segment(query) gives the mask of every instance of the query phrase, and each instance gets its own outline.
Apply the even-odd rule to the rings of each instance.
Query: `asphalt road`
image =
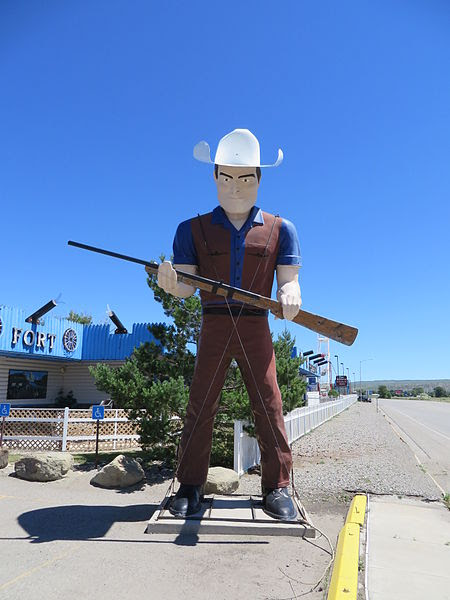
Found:
[[[384,400],[379,400],[379,406],[394,422],[400,430],[403,438],[412,448],[429,475],[435,480],[443,493],[450,493],[450,403],[413,400]]]

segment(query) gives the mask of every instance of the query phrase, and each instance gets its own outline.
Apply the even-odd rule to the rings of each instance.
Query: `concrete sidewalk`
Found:
[[[450,511],[441,503],[429,503],[419,500],[407,498],[400,499],[394,496],[370,496],[368,523],[368,550],[367,579],[368,599],[373,600],[425,600],[450,600]]]
[[[0,600],[15,600],[91,598],[106,600],[113,598],[140,600],[177,600],[181,598],[201,600],[260,600],[289,598],[307,591],[322,575],[329,560],[328,545],[324,537],[315,540],[280,536],[145,534],[148,521],[168,490],[169,481],[150,485],[145,482],[124,490],[109,490],[93,487],[88,483],[96,471],[71,471],[64,479],[45,483],[23,481],[13,476],[13,465],[0,469]],[[346,506],[322,504],[306,506],[314,523],[334,541],[345,518]],[[306,596],[309,600],[322,600],[324,591],[320,587]]]

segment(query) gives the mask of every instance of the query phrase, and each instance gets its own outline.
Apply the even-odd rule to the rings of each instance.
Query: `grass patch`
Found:
[[[13,464],[22,458],[23,458],[24,455],[18,454],[13,454],[9,453],[8,460],[9,464]]]
[[[140,459],[141,464],[144,469],[150,468],[159,457],[156,457],[152,452],[141,450],[122,450],[118,451],[99,451],[98,456],[99,465],[103,465],[107,464],[113,460],[118,456],[122,454],[136,459]],[[74,465],[82,467],[83,466],[89,467],[90,465],[95,466],[95,452],[79,453],[72,452],[74,463]],[[28,454],[21,454],[9,453],[9,464],[13,464],[27,455]],[[165,466],[169,468],[174,467],[165,461],[160,461],[166,463]]]
[[[443,495],[443,501],[446,507],[450,510],[450,493],[447,493]]]
[[[143,469],[148,469],[152,467],[156,461],[163,463],[165,467],[172,468],[176,465],[170,463],[170,461],[166,459],[162,460],[160,455],[161,454],[143,450],[122,450],[118,451],[104,451],[98,453],[98,461],[99,465],[104,465],[109,463],[121,454],[139,460]],[[95,452],[89,452],[87,453],[72,453],[74,464],[80,467],[88,467],[95,464]]]
[[[121,451],[112,451],[114,452],[106,451],[99,451],[98,456],[99,462],[108,463],[118,456],[122,454],[134,458],[143,458],[142,456],[143,452],[138,450],[123,450]],[[79,465],[87,465],[91,463],[95,463],[95,458],[96,456],[95,452],[89,452],[85,453],[72,453],[74,464]]]

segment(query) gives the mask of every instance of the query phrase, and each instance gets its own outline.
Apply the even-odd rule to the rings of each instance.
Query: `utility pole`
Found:
[[[361,360],[360,361],[360,394],[362,397],[362,384],[361,367],[362,363],[368,361],[373,360],[373,358],[369,358]]]
[[[329,362],[330,358],[330,351],[329,347],[330,343],[329,338],[318,335],[318,347],[317,352],[325,355],[326,359],[328,362],[327,367],[326,365],[327,373],[326,371],[327,381],[326,385],[327,393],[330,389],[330,366]],[[326,348],[321,348],[323,344]]]

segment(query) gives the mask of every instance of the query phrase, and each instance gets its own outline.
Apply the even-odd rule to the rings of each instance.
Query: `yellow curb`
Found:
[[[359,547],[360,527],[364,523],[366,503],[366,496],[358,495],[353,498],[347,517],[345,525],[341,529],[338,540],[333,570],[327,597],[327,600],[357,600],[358,582]]]
[[[361,526],[364,524],[366,505],[367,499],[365,495],[356,495],[353,499],[345,522],[346,524],[351,523],[355,523]]]

